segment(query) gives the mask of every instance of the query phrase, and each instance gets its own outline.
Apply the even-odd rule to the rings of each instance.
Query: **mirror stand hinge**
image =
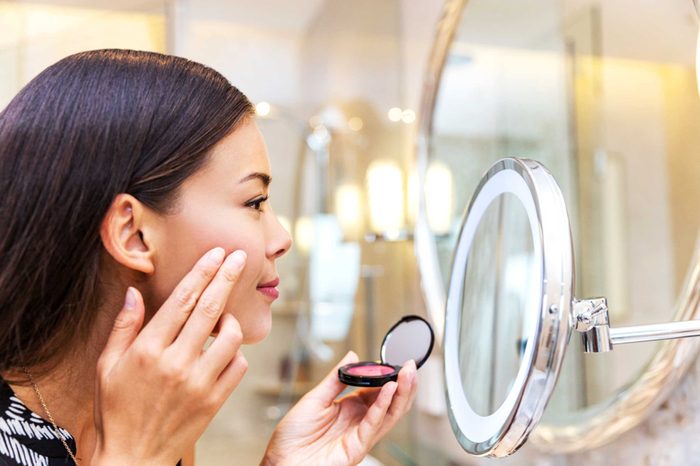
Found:
[[[573,301],[574,329],[582,334],[584,352],[606,352],[613,350],[613,343],[610,335],[609,314],[606,298],[600,297]]]
[[[640,342],[673,339],[700,336],[700,320],[677,321],[665,323],[611,328],[609,321],[609,314],[606,298],[591,298],[593,299],[573,300],[573,306],[574,326],[575,330],[581,333],[585,352],[604,352],[611,351],[615,345]]]

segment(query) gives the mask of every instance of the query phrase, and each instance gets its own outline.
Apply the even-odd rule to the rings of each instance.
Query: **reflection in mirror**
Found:
[[[510,391],[519,369],[527,340],[525,329],[531,328],[525,321],[537,317],[536,312],[524,312],[538,309],[535,281],[533,241],[527,214],[520,200],[513,193],[503,193],[494,199],[486,209],[476,230],[467,261],[462,299],[459,345],[459,366],[466,398],[477,414],[487,416],[495,412],[501,405]]]
[[[503,0],[472,0],[467,3],[448,51],[436,95],[424,190],[428,223],[433,236],[440,276],[446,288],[461,217],[483,173],[497,160],[507,156],[523,157],[538,160],[548,167],[561,186],[571,217],[574,234],[577,230],[576,162],[571,148],[575,142],[575,135],[571,132],[573,109],[570,97],[571,75],[566,39],[561,33],[560,13],[558,0],[536,0],[532,2],[507,2]],[[432,195],[432,172],[449,171],[452,175],[453,197],[442,198],[450,205],[451,222],[439,226],[431,217],[443,206],[440,197]],[[569,367],[577,368],[566,380],[563,399],[554,400],[554,404],[573,406],[574,411],[584,403],[580,388],[583,384],[580,368],[583,357],[581,352],[569,356]],[[507,378],[495,382],[502,388],[510,383]]]
[[[443,283],[448,284],[450,262],[458,233],[459,221],[474,190],[486,169],[497,160],[510,156],[525,157],[543,162],[552,172],[562,187],[568,206],[576,207],[572,180],[574,173],[573,159],[569,154],[574,135],[570,134],[571,121],[566,43],[560,32],[558,0],[538,0],[530,2],[514,2],[502,0],[471,0],[467,4],[446,58],[435,100],[429,160],[424,189],[429,220],[434,211],[440,207],[440,201],[431,202],[430,178],[435,166],[452,173],[455,188],[451,204],[452,221],[449,228],[436,228],[436,222],[430,221],[430,228],[434,232]]]
[[[452,173],[452,220],[447,227],[427,220],[430,244],[416,249],[431,259],[419,259],[424,281],[436,285],[425,291],[431,313],[439,316],[445,307],[434,290],[441,281],[446,290],[460,218],[482,174],[497,159],[510,156],[531,158],[547,165],[561,187],[569,211],[576,250],[576,292],[582,296],[607,296],[612,326],[623,326],[672,320],[675,301],[690,261],[700,219],[694,212],[700,195],[700,167],[692,157],[700,146],[700,106],[696,76],[697,22],[680,19],[695,16],[691,1],[669,8],[653,2],[628,8],[617,2],[557,0],[508,1],[504,0],[451,1],[456,18],[450,18],[449,39],[437,40],[434,54],[442,58],[428,78],[434,78],[435,88],[427,87],[429,116],[422,133],[426,138],[423,193],[428,217],[440,202],[431,203],[429,170],[436,165]],[[668,347],[654,342],[621,347],[606,355],[583,355],[579,339],[572,339],[557,387],[544,416],[544,425],[559,433],[582,429],[623,400],[654,358]],[[654,35],[673,39],[638,47],[648,39],[649,30],[639,18],[653,18]],[[590,446],[590,437],[571,447]]]

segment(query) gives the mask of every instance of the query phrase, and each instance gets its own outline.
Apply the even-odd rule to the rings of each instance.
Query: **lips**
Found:
[[[266,283],[260,284],[259,283],[258,288],[262,288],[273,287],[273,288],[278,286],[280,282],[280,280],[279,278],[275,278],[275,279],[270,281]]]
[[[279,278],[275,278],[275,279],[257,286],[257,290],[269,298],[273,300],[277,299],[279,296],[279,292],[276,287],[278,286],[280,282]]]

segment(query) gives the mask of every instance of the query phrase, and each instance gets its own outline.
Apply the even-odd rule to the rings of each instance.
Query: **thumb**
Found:
[[[336,398],[347,386],[341,382],[338,377],[338,369],[344,365],[356,362],[358,362],[358,356],[353,351],[349,351],[345,356],[329,373],[315,388],[310,391],[308,395],[319,401],[325,406],[330,406]]]
[[[142,296],[139,291],[132,287],[129,287],[126,294],[124,305],[115,319],[113,327],[101,356],[101,364],[105,370],[109,370],[124,353],[134,340],[142,326],[144,317],[144,308]]]

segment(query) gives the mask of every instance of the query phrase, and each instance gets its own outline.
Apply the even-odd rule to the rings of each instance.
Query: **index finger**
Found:
[[[212,332],[222,313],[228,298],[244,266],[247,257],[244,251],[238,249],[228,256],[213,279],[204,291],[186,323],[173,344],[178,347],[176,351],[181,352],[180,358],[186,359],[190,356],[199,355],[204,344]]]
[[[148,323],[137,338],[156,342],[159,346],[164,348],[172,343],[179,333],[192,312],[200,296],[216,274],[222,264],[225,254],[225,249],[218,247],[209,251],[197,261],[194,266],[178,284],[170,295]]]

